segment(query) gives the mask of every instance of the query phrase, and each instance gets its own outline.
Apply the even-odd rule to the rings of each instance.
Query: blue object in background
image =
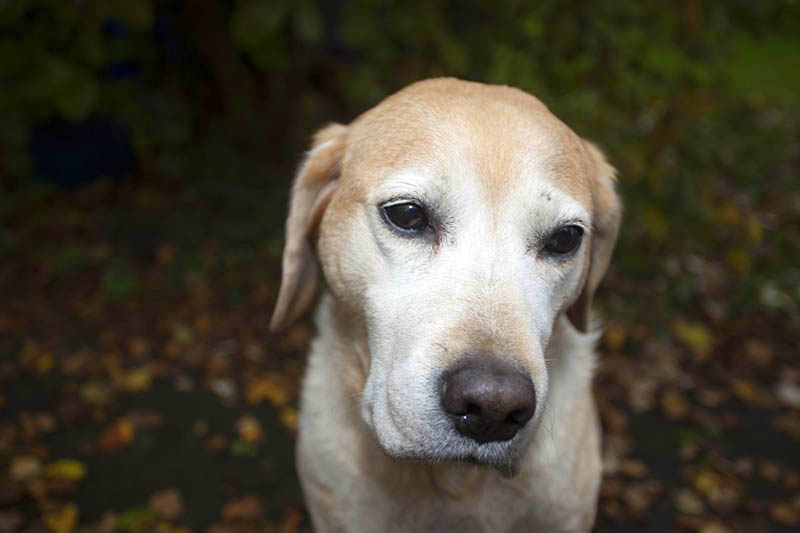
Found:
[[[127,129],[116,121],[102,116],[93,115],[83,121],[73,122],[55,119],[36,126],[31,133],[29,140],[29,152],[33,163],[34,175],[38,178],[58,185],[65,188],[76,188],[103,176],[116,179],[136,171],[137,163],[131,144],[130,135]]]

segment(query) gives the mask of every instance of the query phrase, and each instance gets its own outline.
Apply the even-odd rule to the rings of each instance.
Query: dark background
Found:
[[[288,185],[312,132],[331,120],[346,122],[415,79],[444,75],[517,86],[535,94],[578,133],[599,143],[619,170],[626,213],[613,263],[595,303],[606,318],[596,389],[605,429],[605,474],[597,531],[694,531],[703,533],[787,531],[800,525],[800,230],[800,5],[795,1],[539,2],[338,0],[160,1],[0,0],[0,533],[52,531],[304,531],[309,526],[292,463],[298,384],[312,327],[306,320],[280,336],[266,329],[277,290]]]

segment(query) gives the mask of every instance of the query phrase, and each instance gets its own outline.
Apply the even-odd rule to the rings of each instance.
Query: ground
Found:
[[[289,532],[309,530],[293,460],[298,387],[313,326],[305,320],[279,336],[268,333],[267,324],[277,292],[286,185],[270,186],[258,181],[170,180],[141,176],[117,182],[100,181],[68,192],[43,185],[20,184],[5,191],[0,266],[0,532],[134,531]],[[649,294],[653,281],[645,277],[630,279],[614,267],[597,299],[607,320],[600,346],[596,391],[605,432],[605,469],[597,531],[696,531],[701,533],[787,531],[800,527],[800,373],[793,336],[797,322],[753,311],[714,322],[712,314],[656,314]]]

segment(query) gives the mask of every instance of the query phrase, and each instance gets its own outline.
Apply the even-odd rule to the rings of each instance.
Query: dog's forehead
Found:
[[[480,182],[488,196],[505,197],[528,180],[542,179],[574,198],[591,213],[591,191],[587,173],[585,153],[580,138],[558,119],[535,97],[516,89],[448,79],[437,79],[415,84],[388,98],[358,118],[350,127],[343,173],[356,181],[351,185],[367,190],[375,187],[380,180],[414,169],[424,169],[427,173],[446,178],[466,169]]]

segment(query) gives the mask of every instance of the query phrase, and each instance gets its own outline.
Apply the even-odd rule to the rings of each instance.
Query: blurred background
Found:
[[[517,86],[538,96],[576,132],[601,144],[619,171],[626,214],[614,260],[595,303],[606,319],[596,386],[605,432],[605,471],[596,531],[684,531],[705,533],[791,531],[800,526],[800,388],[800,6],[797,1],[537,1],[434,0],[416,3],[385,0],[0,0],[0,533],[147,531],[289,532],[309,530],[293,463],[298,383],[313,327],[307,319],[281,335],[270,335],[266,327],[277,292],[288,186],[313,130],[332,120],[346,122],[411,81],[442,75]]]

